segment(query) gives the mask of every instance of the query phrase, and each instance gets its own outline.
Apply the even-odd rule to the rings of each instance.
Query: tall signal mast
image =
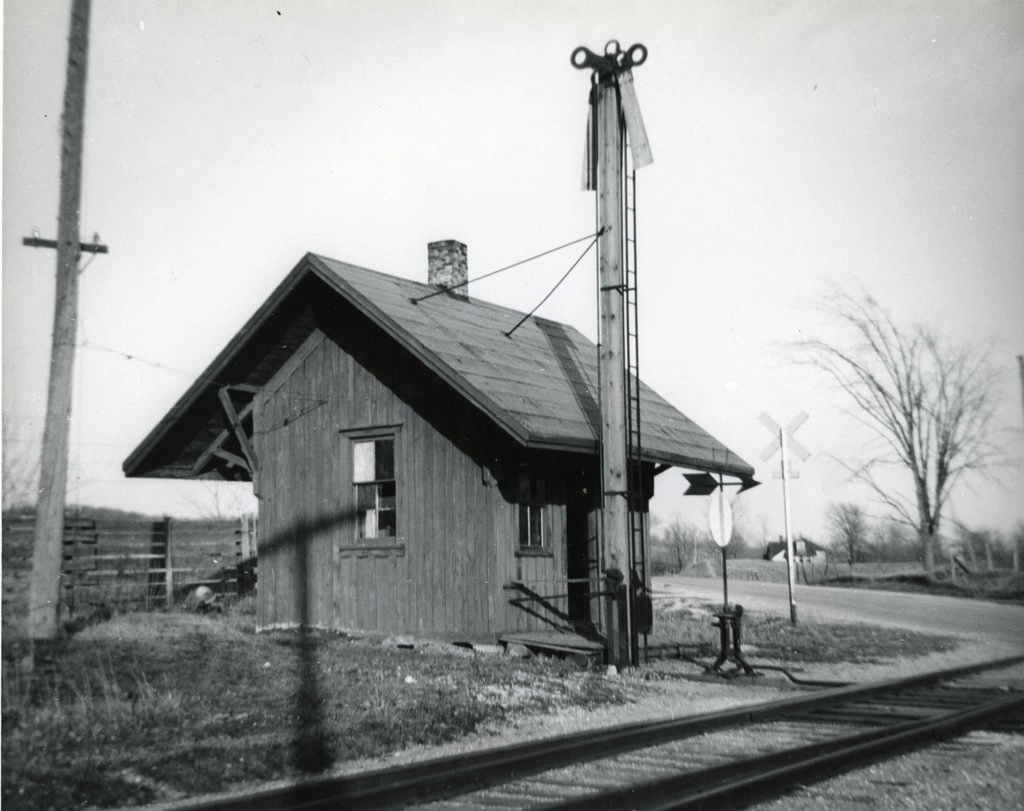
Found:
[[[635,169],[653,162],[633,85],[632,69],[647,60],[647,47],[637,43],[625,51],[612,39],[600,56],[581,46],[572,51],[571,62],[577,69],[592,69],[584,189],[597,191],[599,322],[599,399],[601,415],[600,460],[600,539],[602,562],[611,596],[606,603],[607,661],[621,667],[638,661],[637,589],[646,586],[646,521],[644,511],[644,478],[642,474],[638,343]]]

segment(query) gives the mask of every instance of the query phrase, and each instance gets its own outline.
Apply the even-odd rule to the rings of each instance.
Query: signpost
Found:
[[[737,494],[757,486],[761,483],[749,476],[739,476],[739,481],[726,483],[720,473],[715,476],[709,473],[683,474],[688,483],[684,496],[710,495],[709,514],[710,531],[715,542],[722,550],[724,611],[728,612],[728,599],[726,557],[726,549],[731,539],[733,528],[733,519],[731,506],[723,491],[726,486],[738,486]]]
[[[723,490],[727,486],[738,486],[738,493],[756,486],[760,483],[749,476],[739,476],[739,482],[723,482],[723,476],[720,471],[717,476],[707,473],[683,474],[689,484],[683,495],[709,495],[709,524],[712,538],[722,551],[723,607],[721,612],[714,612],[718,622],[714,624],[720,631],[720,654],[708,671],[723,675],[721,668],[726,661],[733,661],[745,674],[756,675],[753,668],[743,657],[740,649],[742,606],[737,605],[733,611],[729,606],[727,572],[727,548],[731,540],[733,529],[733,518],[731,505]]]
[[[811,454],[793,438],[793,434],[808,418],[807,413],[802,411],[784,428],[766,413],[760,414],[760,421],[775,437],[762,453],[760,457],[766,463],[776,452],[781,449],[780,474],[783,482],[784,514],[789,600],[791,621],[793,625],[797,624],[797,613],[794,592],[794,576],[795,570],[793,541],[792,537],[790,515],[789,479],[799,475],[790,472],[788,454],[790,448],[804,462]]]
[[[727,559],[727,547],[731,540],[733,528],[733,519],[731,505],[726,497],[723,489],[719,488],[710,494],[709,524],[712,536],[716,544],[721,548],[723,573],[723,611],[728,612]]]

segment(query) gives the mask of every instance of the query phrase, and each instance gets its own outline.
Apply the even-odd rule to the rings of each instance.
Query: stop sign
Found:
[[[717,545],[724,548],[730,543],[733,527],[733,519],[731,506],[723,491],[720,487],[710,494],[709,523],[712,536]]]

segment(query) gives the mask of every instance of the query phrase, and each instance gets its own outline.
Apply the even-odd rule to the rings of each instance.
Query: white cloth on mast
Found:
[[[628,137],[634,169],[643,168],[653,162],[653,157],[637,98],[631,70],[627,69],[616,74],[621,109]],[[585,191],[594,191],[597,187],[596,174],[597,159],[594,129],[594,104],[589,103],[588,110],[583,167],[581,182],[581,189]]]
[[[634,169],[643,168],[653,162],[653,157],[637,99],[631,71],[627,69],[618,75],[618,83],[620,94],[620,101],[631,148]]]

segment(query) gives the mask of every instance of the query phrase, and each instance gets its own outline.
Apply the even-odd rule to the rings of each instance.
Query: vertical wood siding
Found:
[[[551,557],[517,557],[518,531],[515,471],[524,454],[448,386],[343,302],[318,313],[318,327],[256,398],[254,443],[261,466],[259,625],[293,624],[387,632],[415,632],[480,637],[499,631],[550,627],[509,605],[506,584],[520,579],[552,593],[565,591],[566,491],[555,469],[547,471],[553,484],[544,518]],[[395,431],[398,537],[358,542],[350,444],[353,429],[377,428]]]

